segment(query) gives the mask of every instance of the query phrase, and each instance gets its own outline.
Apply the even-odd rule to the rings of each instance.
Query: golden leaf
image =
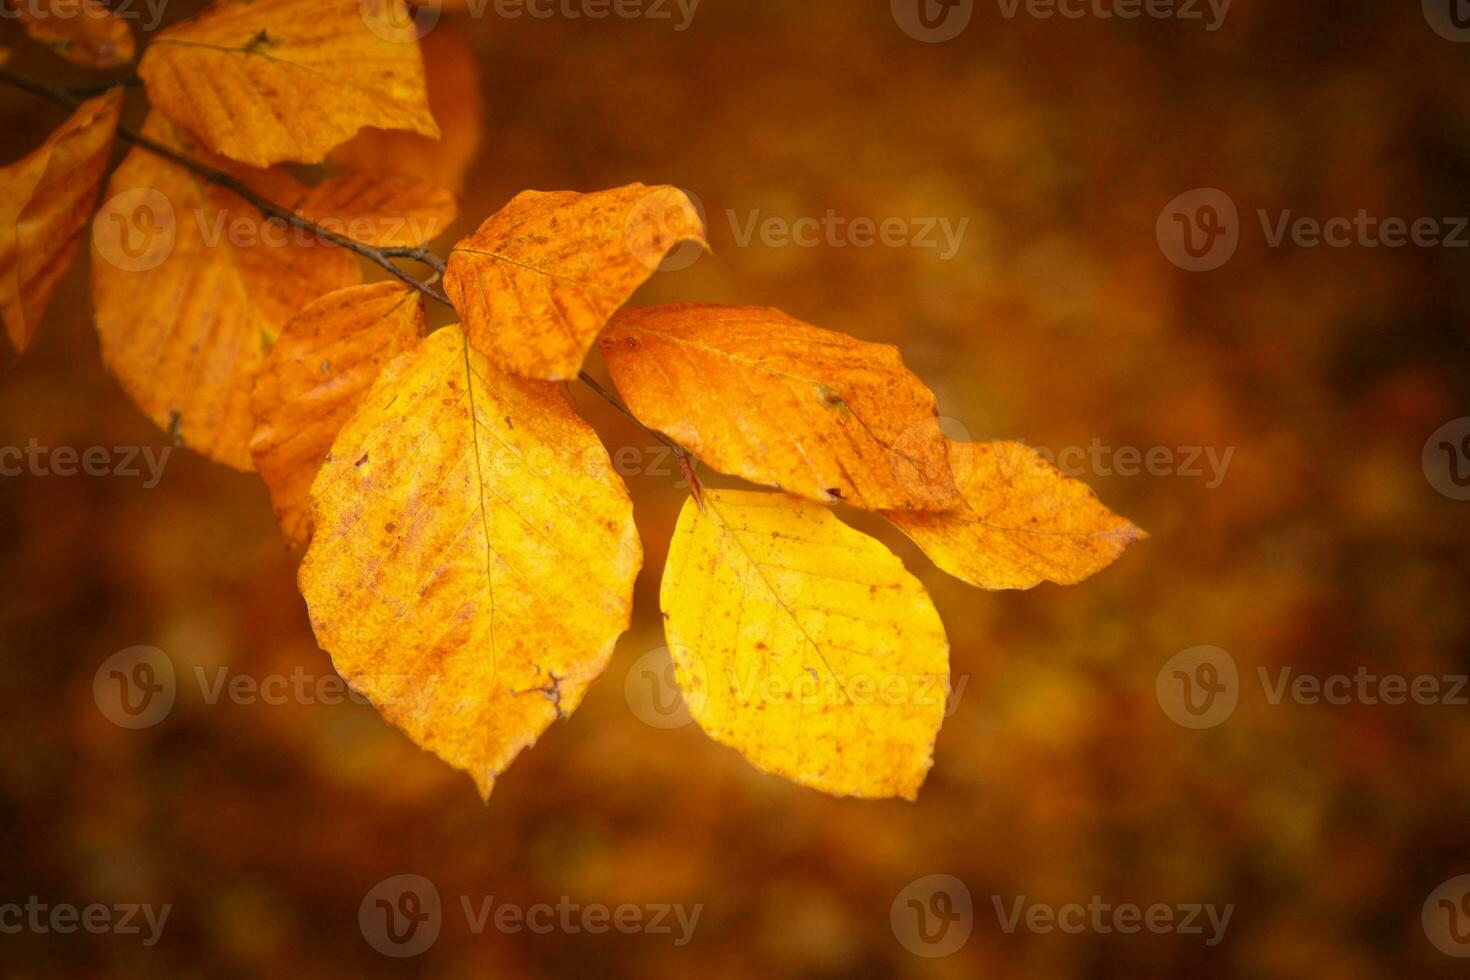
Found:
[[[670,548],[660,593],[669,647],[692,717],[716,740],[737,749],[758,768],[835,795],[914,798],[928,771],[948,694],[948,645],[940,619],[921,583],[879,542],[844,525],[824,507],[783,494],[705,490],[703,511],[691,500],[684,505]]]
[[[27,348],[63,274],[71,263],[97,198],[113,142],[123,97],[119,89],[85,102],[38,149],[21,160],[0,170],[0,310],[8,336],[18,355]]]
[[[141,147],[131,151],[114,174],[93,227],[93,303],[104,360],[137,405],[156,422],[196,451],[239,469],[251,469],[249,442],[254,427],[250,399],[255,376],[271,343],[287,321],[314,298],[360,281],[358,268],[352,255],[274,219],[270,221],[234,194]],[[298,183],[278,171],[251,171],[205,153],[155,111],[145,123],[144,135],[207,165],[225,169],[269,200],[296,200],[305,193]]]
[[[479,151],[483,121],[480,68],[469,42],[458,24],[442,23],[419,41],[425,68],[429,108],[442,133],[436,139],[416,133],[367,127],[330,153],[330,160],[350,171],[377,174],[399,173],[417,175],[459,193],[463,191],[466,172]]]
[[[418,292],[395,281],[342,288],[313,302],[285,325],[255,381],[252,404],[256,427],[250,446],[254,464],[270,491],[275,512],[290,546],[304,544],[312,534],[307,494],[335,438],[388,361],[412,349],[425,332],[425,316]]]
[[[412,176],[352,174],[329,178],[310,190],[295,210],[307,219],[328,230],[376,247],[419,246],[438,236],[453,222],[458,212],[457,202],[451,193]]]
[[[415,28],[402,0],[220,0],[196,17],[160,33],[148,46],[138,68],[152,103],[216,153],[257,167],[285,161],[319,163],[328,151],[368,125],[438,136],[438,130],[428,109],[423,70]]]
[[[136,46],[128,24],[101,0],[19,0],[13,7],[28,36],[53,49],[59,56],[71,63],[94,69],[112,68],[132,62],[136,53]]]
[[[524,191],[451,250],[444,286],[463,320],[473,345],[505,370],[528,377],[556,380],[575,378],[592,343],[612,315],[648,279],[671,249],[683,241],[705,242],[702,222],[690,199],[675,187],[636,184],[590,194]]]
[[[951,505],[957,497],[931,391],[904,366],[896,348],[862,341],[800,322],[773,308],[681,304],[628,310],[618,315],[600,339],[611,375],[631,410],[646,425],[665,433],[716,470],[822,502],[841,500],[866,509],[924,509]]]
[[[1077,584],[1113,563],[1132,542],[1147,538],[1146,533],[1107,509],[1086,484],[1066,477],[1031,448],[1015,442],[951,443],[950,452],[962,486],[963,504],[945,513],[885,512],[885,516],[915,542],[944,571],[972,585],[989,590],[1029,589],[1045,581],[1066,585]]]
[[[317,638],[343,676],[421,746],[470,774],[487,797],[500,773],[556,719],[568,717],[606,665],[617,637],[629,624],[633,582],[642,561],[630,500],[595,432],[574,413],[559,386],[498,373],[455,326],[436,331],[415,350],[390,362],[337,439],[310,493],[315,531],[299,576]]]

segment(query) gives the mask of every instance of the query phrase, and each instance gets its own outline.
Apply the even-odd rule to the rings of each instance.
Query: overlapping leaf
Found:
[[[266,222],[261,214],[234,194],[143,148],[134,148],[111,178],[105,203],[93,223],[93,302],[104,360],[135,402],[157,423],[193,449],[236,468],[250,469],[249,442],[254,425],[249,401],[255,376],[271,343],[287,321],[312,300],[360,280],[355,260],[346,252],[278,222]],[[305,189],[283,173],[234,167],[231,172],[269,200],[291,200],[301,198]],[[155,111],[145,124],[144,135],[209,165],[230,169],[230,163],[205,153]]]
[[[444,284],[475,346],[505,370],[528,377],[559,380],[576,377],[591,345],[610,317],[657,268],[668,252],[683,241],[705,242],[702,222],[689,197],[674,187],[636,184],[589,194],[524,191],[452,249]]]
[[[715,469],[824,503],[841,499],[865,509],[921,509],[947,506],[957,499],[932,393],[903,364],[895,347],[864,342],[800,322],[775,309],[682,304],[627,310],[617,316],[602,337],[601,346],[611,374],[633,413],[646,425],[666,433]]]
[[[270,490],[275,512],[290,545],[305,544],[311,533],[308,492],[337,435],[388,361],[412,349],[425,332],[425,316],[418,292],[394,281],[340,289],[310,304],[287,323],[267,356],[255,384],[252,404],[256,425],[250,448],[255,467]]]
[[[881,543],[844,525],[824,507],[783,494],[705,490],[703,512],[691,499],[681,514],[667,560],[661,594],[669,646],[691,715],[714,739],[735,748],[759,768],[836,795],[914,798],[928,771],[948,692],[948,645],[941,622],[924,588]]]
[[[950,451],[956,473],[961,475],[962,504],[944,513],[888,512],[884,515],[925,551],[938,567],[968,583],[986,589],[1029,589],[1045,581],[1068,585],[1081,582],[1114,562],[1131,543],[1147,537],[1146,533],[1107,509],[1085,483],[1064,476],[1035,450],[1017,442],[951,443]]]
[[[419,246],[438,236],[453,222],[458,212],[457,201],[448,191],[409,175],[380,175],[352,174],[329,178],[311,189],[295,209],[305,218],[329,230],[375,247]]]
[[[577,417],[559,386],[498,373],[455,326],[434,332],[417,349],[390,362],[337,439],[310,493],[315,531],[299,576],[317,638],[342,674],[420,745],[471,775],[486,796],[500,773],[557,718],[569,716],[604,667],[630,616],[632,585],[642,559],[627,492],[593,430]]]
[[[158,35],[147,48],[138,68],[153,104],[216,153],[257,167],[285,161],[320,162],[327,152],[366,126],[407,130],[429,136],[439,135],[428,106],[416,30],[402,0],[220,0],[201,14]]]
[[[67,61],[87,68],[102,69],[114,67],[132,62],[136,54],[136,46],[128,24],[101,0],[18,0],[11,6],[29,36],[46,45]]]
[[[413,174],[457,192],[462,192],[466,174],[480,147],[484,115],[482,104],[480,67],[465,33],[457,23],[441,22],[419,42],[424,61],[429,108],[442,133],[435,139],[417,133],[368,127],[331,152],[329,159],[350,171],[375,174]]]
[[[119,90],[87,101],[32,154],[0,170],[0,310],[9,339],[17,353],[26,350],[60,280],[75,253],[95,203],[112,146],[123,96]]]

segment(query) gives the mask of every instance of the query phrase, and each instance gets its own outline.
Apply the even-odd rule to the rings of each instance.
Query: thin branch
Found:
[[[236,195],[266,215],[302,229],[331,244],[339,246],[372,262],[425,295],[453,309],[453,304],[441,289],[406,272],[396,265],[392,259],[407,259],[419,262],[434,270],[437,278],[442,279],[447,269],[446,261],[425,248],[404,246],[373,246],[326,229],[304,217],[261,196],[230,173],[207,165],[119,124],[116,133],[124,140],[147,150]],[[0,81],[75,111],[85,98],[103,94],[118,85],[138,85],[136,76],[101,85],[69,89],[52,87],[0,66]],[[697,501],[701,498],[699,485],[693,474],[693,456],[661,433],[646,427],[620,399],[584,371],[579,374],[580,380],[619,411],[676,453]]]
[[[180,166],[199,177],[236,195],[265,214],[311,233],[323,241],[336,245],[367,259],[426,295],[448,305],[452,305],[442,291],[410,275],[395,264],[388,250],[371,246],[323,228],[301,215],[262,197],[233,175],[195,160],[120,124],[116,131],[118,136]],[[65,90],[48,86],[0,66],[0,79],[14,86],[73,110],[79,107],[81,100]],[[396,248],[391,250],[395,255],[422,260],[429,254],[421,249]],[[434,256],[434,261],[425,263],[443,273]]]

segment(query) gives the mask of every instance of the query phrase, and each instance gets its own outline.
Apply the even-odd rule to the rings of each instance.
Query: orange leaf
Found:
[[[486,797],[499,774],[556,719],[568,717],[606,665],[618,635],[627,628],[641,553],[628,496],[595,432],[577,417],[559,386],[502,374],[470,347],[463,330],[453,326],[433,332],[417,349],[389,363],[335,443],[310,492],[315,533],[298,577],[317,638],[342,675],[417,743],[472,776]]]
[[[27,34],[32,38],[50,47],[61,57],[71,63],[94,69],[112,68],[132,62],[136,54],[136,46],[128,24],[101,0],[19,0],[13,6]]]
[[[425,315],[417,292],[396,282],[382,282],[337,290],[310,304],[286,324],[256,379],[252,403],[256,427],[250,446],[254,464],[270,491],[276,515],[291,546],[303,545],[312,534],[307,494],[334,440],[388,360],[412,349],[425,332]]]
[[[650,187],[636,184],[591,194],[524,191],[451,250],[444,286],[465,324],[473,345],[503,369],[528,377],[562,381],[576,376],[590,347],[611,316],[654,271],[673,247],[683,241],[705,242],[702,220],[684,192],[669,186]]]
[[[623,311],[600,340],[608,368],[631,410],[645,425],[665,433],[715,469],[824,503],[841,500],[866,509],[920,509],[951,504],[956,497],[932,393],[904,366],[896,348],[862,341],[800,322],[773,308],[681,304]]]
[[[989,590],[1029,589],[1044,581],[1067,585],[1079,583],[1113,563],[1132,542],[1147,538],[1146,533],[1107,509],[1086,484],[1066,477],[1031,448],[1011,441],[986,443],[951,443],[950,452],[963,494],[963,504],[947,513],[886,512],[884,516],[918,544],[939,568],[972,585]]]
[[[8,336],[18,354],[27,348],[63,274],[69,266],[96,201],[110,153],[124,95],[118,89],[86,102],[32,154],[0,170],[0,310]]]
[[[262,215],[234,194],[145,149],[134,148],[115,172],[93,227],[93,303],[105,362],[132,398],[158,424],[204,455],[241,469],[251,469],[248,446],[253,428],[250,399],[255,376],[271,343],[287,321],[311,300],[360,280],[352,255]],[[305,189],[280,171],[250,171],[206,154],[155,112],[146,121],[143,134],[208,165],[226,169],[269,200],[296,200]]]
[[[138,68],[154,105],[216,152],[259,167],[283,161],[319,163],[328,151],[368,125],[439,135],[428,107],[416,31],[402,0],[221,0],[197,16],[159,34],[147,48]]]
[[[312,188],[296,209],[303,216],[326,229],[377,247],[419,246],[435,238],[453,222],[458,212],[457,202],[449,192],[411,176],[352,174],[333,177]]]
[[[480,69],[471,47],[456,23],[441,23],[420,41],[425,67],[429,109],[442,131],[438,140],[416,133],[367,127],[332,152],[330,160],[350,171],[379,174],[398,173],[417,175],[459,193],[463,191],[466,172],[479,150],[483,125]]]

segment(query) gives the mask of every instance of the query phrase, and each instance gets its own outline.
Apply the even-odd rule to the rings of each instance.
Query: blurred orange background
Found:
[[[450,146],[409,160],[424,174],[468,159],[460,220],[438,243],[441,252],[523,188],[594,190],[639,180],[687,187],[705,206],[714,253],[652,279],[637,300],[770,304],[809,322],[902,347],[906,361],[937,392],[951,435],[1021,439],[1036,447],[1212,449],[1225,471],[1138,473],[1088,457],[1078,475],[1153,536],[1085,585],[990,595],[944,576],[898,533],[843,510],[890,545],[931,590],[950,634],[955,696],[917,804],[833,799],[759,772],[692,726],[649,724],[643,672],[663,642],[656,598],[663,557],[684,490],[655,442],[580,387],[572,393],[628,475],[647,556],[634,626],[580,710],[519,758],[483,805],[467,780],[356,703],[208,704],[195,674],[328,676],[261,483],[178,450],[160,479],[0,477],[4,707],[0,714],[0,901],[171,903],[160,943],[115,935],[0,934],[0,976],[982,977],[1451,977],[1465,968],[1431,942],[1420,913],[1439,884],[1470,871],[1470,748],[1464,705],[1274,702],[1259,674],[1457,676],[1470,672],[1469,503],[1437,492],[1420,459],[1431,433],[1470,411],[1467,252],[1448,247],[1274,247],[1256,215],[1447,217],[1470,214],[1467,50],[1434,32],[1416,3],[1237,1],[1215,32],[1202,21],[1038,18],[983,2],[952,41],[916,41],[883,0],[703,0],[684,30],[672,19],[499,16],[493,1],[439,17],[424,41]],[[0,380],[0,446],[164,446],[101,366],[82,257],[68,275],[31,351]],[[459,898],[502,902],[703,905],[691,942],[655,934],[472,931]],[[997,908],[1025,902],[1234,906],[1221,942],[1196,934],[1006,930]],[[358,928],[359,903],[379,881],[402,872],[424,875],[445,900],[445,924],[431,951],[402,961],[377,953]],[[112,653],[142,643],[164,650],[180,677],[177,704],[156,727],[124,731],[97,710],[92,677]],[[740,234],[754,215],[791,221],[826,216],[966,224],[957,248],[780,245]],[[1219,188],[1240,208],[1240,249],[1212,272],[1176,268],[1155,235],[1165,205],[1193,188]],[[1173,722],[1155,683],[1173,656],[1204,644],[1224,649],[1239,667],[1239,704],[1227,720],[1196,730]],[[897,923],[909,885],[934,873],[958,877],[972,900],[968,938],[948,956],[920,956]],[[9,89],[0,94],[4,163],[24,156],[66,113]],[[5,21],[11,68],[61,84],[87,80]],[[193,0],[168,4],[165,25],[200,8]]]

